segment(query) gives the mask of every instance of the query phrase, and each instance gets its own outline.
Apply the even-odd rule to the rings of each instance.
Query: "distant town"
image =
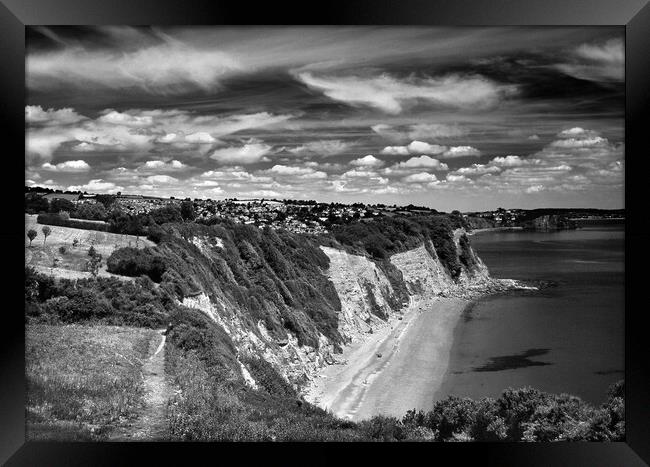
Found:
[[[191,202],[193,209],[193,220],[207,222],[213,219],[229,219],[235,222],[276,229],[284,229],[297,233],[319,234],[327,232],[331,225],[351,222],[357,220],[367,220],[381,216],[413,216],[439,213],[436,209],[410,204],[406,206],[356,203],[350,204],[317,202],[313,200],[271,199],[259,198],[243,199],[233,198],[220,200],[191,198],[180,199],[174,197],[166,198],[133,194],[101,194],[55,190],[33,186],[25,187],[26,209],[35,212],[69,212],[72,217],[101,221],[109,217],[109,210],[116,210],[131,216],[143,216],[167,206],[181,207],[182,203]],[[572,220],[613,219],[624,219],[624,209],[608,210],[585,208],[572,209],[560,208],[549,208],[528,210],[499,208],[492,211],[468,212],[451,212],[466,219],[468,228],[515,227],[538,216],[549,215],[559,215]],[[100,214],[89,216],[82,213],[90,212],[89,207],[104,205]]]

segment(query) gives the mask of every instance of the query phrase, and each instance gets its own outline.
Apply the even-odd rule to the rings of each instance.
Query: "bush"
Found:
[[[137,277],[143,275],[147,276],[155,282],[160,283],[166,270],[166,265],[163,258],[155,255],[147,248],[141,250],[129,247],[116,249],[109,257],[107,261],[107,270],[111,273],[133,277]]]
[[[37,221],[39,224],[59,226],[75,228],[86,230],[103,231],[108,231],[108,224],[103,224],[94,222],[90,222],[77,219],[63,219],[58,213],[54,214],[50,213],[51,214],[38,214]]]

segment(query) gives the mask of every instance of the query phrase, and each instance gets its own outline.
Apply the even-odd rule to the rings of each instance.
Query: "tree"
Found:
[[[49,211],[52,213],[57,213],[61,211],[74,212],[76,208],[74,204],[70,200],[62,198],[55,198],[50,202]]]
[[[26,212],[34,214],[45,212],[47,212],[49,208],[49,203],[47,199],[40,195],[36,193],[30,193],[25,196],[25,208]]]
[[[34,229],[29,229],[27,233],[27,237],[29,238],[30,244],[29,246],[31,247],[32,245],[32,241],[36,238],[37,234],[37,231]]]
[[[181,203],[180,213],[183,220],[187,221],[191,221],[196,218],[196,214],[193,203],[188,200],[186,200]]]
[[[96,278],[98,274],[102,261],[102,254],[94,253],[91,257],[86,263],[86,270],[91,273],[94,278]],[[90,255],[90,250],[89,253]]]
[[[43,243],[45,244],[47,238],[50,234],[51,233],[51,229],[49,226],[45,226],[42,228],[42,232],[44,235],[44,241]]]
[[[97,254],[96,250],[95,250],[94,246],[91,245],[91,246],[88,251],[88,256],[92,257],[91,258],[96,256]]]

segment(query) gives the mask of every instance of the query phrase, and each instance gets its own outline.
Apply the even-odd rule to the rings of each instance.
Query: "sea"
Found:
[[[539,291],[513,292],[480,299],[466,308],[455,330],[447,374],[434,399],[439,400],[451,395],[475,398],[499,396],[505,388],[530,386],[549,393],[570,393],[596,405],[606,401],[608,386],[624,377],[624,224],[620,222],[582,222],[579,229],[553,232],[495,231],[477,233],[470,238],[472,246],[488,268],[492,277],[516,279],[545,285]]]

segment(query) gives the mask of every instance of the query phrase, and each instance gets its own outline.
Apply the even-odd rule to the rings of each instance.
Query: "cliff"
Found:
[[[451,296],[468,298],[487,292],[511,287],[512,283],[491,279],[485,266],[473,251],[462,228],[452,229],[445,219],[410,225],[405,235],[395,235],[389,244],[385,241],[389,230],[373,231],[374,250],[364,247],[362,235],[349,242],[339,230],[339,236],[319,238],[228,223],[212,226],[185,224],[167,226],[165,238],[153,251],[164,258],[167,265],[160,287],[168,292],[181,307],[199,311],[227,336],[236,351],[236,368],[249,386],[256,387],[255,376],[246,362],[262,359],[295,388],[304,384],[323,366],[331,363],[341,347],[379,327],[385,326],[391,316],[401,314],[412,299]],[[379,227],[393,229],[396,225],[388,223]]]

